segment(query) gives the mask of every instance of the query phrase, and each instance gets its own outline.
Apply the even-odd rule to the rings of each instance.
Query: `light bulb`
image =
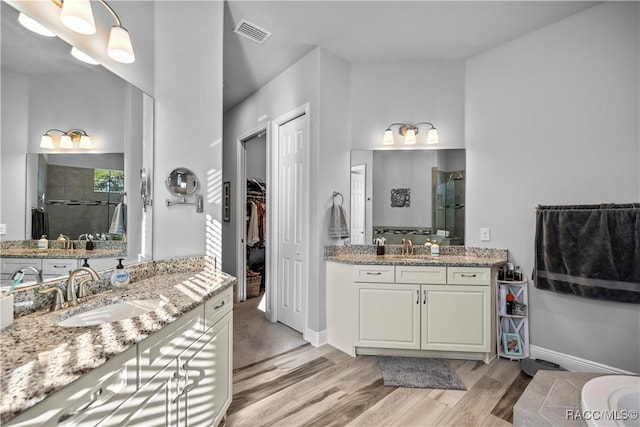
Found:
[[[60,139],[59,148],[68,149],[73,149],[73,145],[72,140],[70,135],[66,134],[63,134]]]
[[[382,143],[384,145],[392,145],[394,144],[394,140],[393,133],[391,129],[387,129],[384,134],[383,140]]]
[[[406,131],[404,142],[407,145],[411,145],[416,144],[417,140],[416,139],[415,129],[413,128],[408,128]]]
[[[122,63],[132,63],[135,61],[135,57],[129,34],[127,30],[120,26],[113,26],[111,29],[110,35],[108,43],[107,54],[116,61]]]
[[[427,136],[427,144],[435,144],[439,143],[439,138],[438,133],[435,127],[429,130]]]
[[[48,134],[44,134],[41,139],[40,146],[41,148],[52,149],[54,148],[53,140],[51,136]]]
[[[71,55],[77,59],[83,62],[93,65],[97,65],[100,63],[90,56],[78,49],[74,46],[71,50]]]
[[[93,147],[91,138],[87,135],[81,135],[79,143],[79,148],[84,149],[92,149]]]
[[[62,4],[62,9],[60,15],[61,22],[70,29],[78,33],[87,35],[96,34],[96,28],[91,6],[90,0],[65,0]]]
[[[37,21],[21,12],[17,18],[21,25],[33,32],[48,37],[54,37],[57,35],[50,31]]]

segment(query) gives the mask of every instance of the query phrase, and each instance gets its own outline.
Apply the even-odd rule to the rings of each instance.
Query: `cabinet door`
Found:
[[[145,384],[116,410],[96,425],[101,427],[140,426],[151,427],[178,426],[177,419],[177,371],[175,361],[171,364],[159,371],[152,379]]]
[[[193,426],[218,425],[231,401],[231,370],[232,314],[229,313],[215,325],[207,331],[195,345],[188,349],[178,359],[178,417],[180,426]]]
[[[422,307],[421,319],[422,332],[421,341],[423,350],[460,351],[483,352],[490,351],[491,316],[490,303],[490,286],[485,286],[422,285]]]
[[[12,273],[23,267],[32,266],[38,269],[42,269],[42,259],[30,258],[1,258],[1,269],[2,279],[9,279]],[[22,282],[37,282],[36,278],[31,270],[25,270],[25,277]]]
[[[177,363],[176,358],[186,349],[196,342],[204,330],[204,311],[202,306],[199,307],[184,315],[158,332],[156,332],[138,344],[139,384],[141,386],[151,379],[158,371],[171,363]]]
[[[366,347],[413,349],[420,349],[420,286],[407,284],[390,284],[385,285],[368,283],[356,283],[355,287],[358,317],[356,324],[356,345]]]

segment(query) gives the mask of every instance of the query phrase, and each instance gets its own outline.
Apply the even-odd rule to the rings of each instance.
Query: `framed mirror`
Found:
[[[351,244],[371,244],[375,237],[384,237],[388,244],[400,244],[402,239],[411,239],[414,244],[423,244],[428,240],[435,240],[444,245],[464,245],[465,223],[465,149],[420,150],[351,150]]]
[[[185,197],[194,193],[198,187],[198,181],[196,175],[190,169],[183,167],[179,167],[172,170],[168,175],[165,181],[166,189],[172,194],[179,197]]]

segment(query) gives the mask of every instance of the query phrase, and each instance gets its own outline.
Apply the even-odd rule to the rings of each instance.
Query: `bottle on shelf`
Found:
[[[513,294],[512,293],[508,293],[506,296],[506,314],[511,315],[512,315],[513,311],[512,309],[515,298]]]

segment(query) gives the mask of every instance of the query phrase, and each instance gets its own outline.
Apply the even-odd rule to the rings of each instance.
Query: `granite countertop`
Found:
[[[326,261],[338,262],[349,264],[374,265],[391,265],[414,266],[454,266],[477,267],[491,267],[500,265],[506,263],[508,258],[501,256],[456,255],[442,255],[435,257],[428,255],[399,255],[395,254],[378,256],[374,254],[338,254],[324,257]]]
[[[13,324],[0,333],[1,352],[0,357],[1,367],[0,388],[1,392],[0,417],[3,422],[40,401],[53,392],[58,390],[167,325],[212,297],[233,286],[237,279],[209,266],[202,270],[187,272],[173,272],[169,266],[163,271],[158,267],[157,275],[132,282],[126,290],[107,290],[92,296],[81,305],[98,306],[109,300],[162,299],[167,303],[161,308],[135,318],[91,327],[65,328],[56,325],[56,319],[68,317],[71,311],[78,311],[78,306],[52,312],[42,311],[16,318]],[[126,328],[117,325],[126,321]]]
[[[12,248],[8,249],[3,249],[0,253],[0,257],[7,258],[35,258],[68,259],[85,259],[111,257],[126,256],[126,250],[110,249],[96,249],[92,250],[80,249],[53,249],[41,250],[30,248]]]

